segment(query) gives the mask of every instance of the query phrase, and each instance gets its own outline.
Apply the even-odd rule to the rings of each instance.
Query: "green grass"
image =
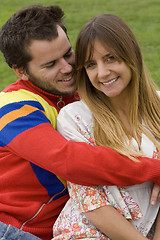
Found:
[[[22,0],[1,0],[0,17],[0,27],[4,24],[7,19],[16,11],[21,8],[28,5],[38,4],[49,5],[57,5],[61,6],[65,13],[65,20],[69,35],[71,43],[74,49],[76,38],[79,31],[85,22],[95,15],[99,15],[103,13],[111,13],[119,16],[130,26],[134,33],[141,47],[145,62],[153,79],[160,88],[160,20],[160,0],[103,0],[37,0],[27,0],[27,2]],[[14,82],[17,78],[11,69],[7,65],[4,60],[1,54],[0,57],[0,90],[12,82]]]

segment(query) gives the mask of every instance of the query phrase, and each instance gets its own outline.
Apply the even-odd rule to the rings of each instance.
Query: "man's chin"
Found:
[[[76,87],[72,89],[67,91],[59,91],[53,90],[49,92],[53,94],[53,95],[64,96],[68,96],[74,94],[76,92],[77,88]]]
[[[76,90],[68,92],[62,92],[59,94],[56,95],[64,96],[68,96],[74,94]]]
[[[59,95],[64,96],[68,96],[74,94],[77,89],[75,85],[74,87],[71,88],[66,91],[59,92],[58,96]]]

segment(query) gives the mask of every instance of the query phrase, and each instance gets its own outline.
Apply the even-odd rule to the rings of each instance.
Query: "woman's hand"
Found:
[[[153,187],[151,197],[150,204],[154,206],[158,200],[160,203],[160,186],[156,184],[154,184]]]

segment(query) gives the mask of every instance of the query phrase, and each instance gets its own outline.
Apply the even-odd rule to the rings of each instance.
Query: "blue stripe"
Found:
[[[54,200],[59,198],[63,196],[68,193],[68,192],[67,188],[63,193],[59,194],[65,187],[62,182],[58,179],[56,175],[44,169],[43,169],[36,165],[32,163],[31,164],[31,165],[40,183],[44,186],[48,193],[50,197],[56,195],[54,199]],[[44,161],[46,161],[45,158]]]
[[[18,118],[11,122],[6,125],[0,132],[0,147],[4,147],[5,146],[9,143],[18,135],[23,132],[40,124],[50,122],[49,120],[41,111],[37,110],[25,116]]]
[[[10,103],[2,107],[1,106],[0,113],[0,118],[2,117],[6,114],[12,111],[19,109],[23,106],[27,105],[32,106],[43,111],[44,111],[44,108],[43,107],[39,102],[35,101],[20,101],[18,102]]]

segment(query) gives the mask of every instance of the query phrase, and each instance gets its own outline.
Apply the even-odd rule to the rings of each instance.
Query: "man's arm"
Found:
[[[140,162],[134,162],[127,158],[122,156],[110,149],[105,147],[95,147],[82,142],[80,143],[68,141],[55,130],[50,123],[42,123],[35,127],[27,130],[19,135],[8,144],[7,148],[19,156],[45,169],[50,171],[66,180],[83,185],[119,185],[126,186],[141,183],[150,180],[152,180],[160,185],[160,161],[154,159],[142,158]]]
[[[29,107],[24,107],[22,102],[19,103],[18,115],[12,114],[13,118],[7,118],[10,113],[13,112],[15,106],[10,106],[6,109],[11,112],[9,112],[1,111],[0,125],[1,129],[0,145],[3,149],[3,151],[10,151],[16,155],[41,167],[69,181],[84,185],[120,185],[124,186],[136,184],[151,180],[160,184],[160,161],[144,158],[138,163],[120,155],[108,148],[104,147],[95,147],[82,142],[78,143],[72,141],[68,141],[55,130],[43,111],[36,106],[32,113]]]

